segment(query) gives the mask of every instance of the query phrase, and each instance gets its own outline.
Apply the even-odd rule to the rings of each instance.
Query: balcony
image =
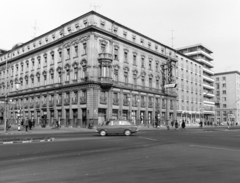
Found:
[[[113,98],[113,105],[119,105],[119,99]]]
[[[133,107],[137,107],[138,106],[138,102],[136,101],[132,101],[132,105]]]
[[[64,103],[65,107],[66,106],[70,104],[70,99],[69,98],[65,98]]]
[[[113,59],[112,54],[108,53],[100,53],[98,59],[99,60],[107,60],[112,61]]]
[[[54,106],[54,102],[55,101],[51,100],[49,102],[49,107],[53,107]]]
[[[87,97],[80,97],[80,104],[86,104],[87,102]]]
[[[78,99],[76,98],[72,98],[72,104],[77,104],[78,103]]]
[[[152,108],[153,106],[153,102],[149,102],[148,105],[149,108]]]
[[[100,97],[100,104],[107,104],[107,97]]]
[[[56,105],[58,106],[62,106],[62,100],[60,99],[58,99]]]
[[[141,107],[146,107],[146,105],[144,101],[142,102],[141,103]]]
[[[159,109],[160,105],[159,103],[156,103],[155,108]]]
[[[40,108],[40,104],[41,103],[37,102],[35,107],[38,108]]]
[[[101,87],[103,88],[107,88],[105,89],[112,87],[113,83],[113,79],[110,77],[99,77],[99,82],[101,83]]]
[[[125,106],[129,106],[129,104],[130,102],[126,99],[123,100],[123,105]]]
[[[166,104],[162,104],[162,109],[166,109]]]

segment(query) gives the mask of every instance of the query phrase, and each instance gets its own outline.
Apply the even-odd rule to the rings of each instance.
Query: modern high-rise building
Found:
[[[214,79],[213,77],[214,73],[212,70],[214,66],[212,62],[213,62],[212,51],[206,47],[201,44],[196,44],[198,45],[194,45],[181,48],[177,49],[178,51],[179,52],[195,60],[202,65],[202,80],[203,78],[202,84],[203,88],[202,99],[203,106],[200,110],[204,117],[204,122],[214,122],[215,120],[215,112],[214,91]]]
[[[178,85],[177,86],[177,91],[178,95],[177,102],[177,117],[178,121],[180,121],[185,120],[187,124],[198,124],[200,121],[202,116],[201,115],[202,111],[201,110],[203,107],[202,99],[203,77],[203,68],[201,64],[197,61],[183,54],[179,53],[177,53],[177,60],[178,58],[177,67],[177,71],[176,80]]]
[[[232,124],[236,124],[236,122],[240,122],[240,72],[238,71],[230,71],[226,72],[222,72],[216,73],[214,75],[215,84],[215,88],[216,114],[216,119],[218,124],[222,122],[225,122],[230,121]]]
[[[120,24],[98,13],[91,11],[52,30],[23,44],[17,44],[10,50],[6,53],[0,55],[0,100],[11,99],[12,103],[7,106],[9,113],[7,114],[9,119],[16,121],[19,117],[35,119],[37,125],[45,121],[49,125],[54,125],[56,120],[60,120],[62,125],[78,127],[85,127],[91,123],[96,124],[102,123],[105,119],[128,119],[138,125],[147,125],[152,124],[156,121],[163,123],[176,119],[176,99],[177,95],[174,88],[165,88],[166,85],[175,82],[175,73],[177,59],[175,50],[144,35]],[[191,65],[189,60],[189,69],[195,69],[195,65]],[[200,71],[198,67],[193,73],[199,75]],[[21,84],[18,89],[16,84]],[[0,112],[4,111],[3,105]],[[201,76],[197,76],[198,81]]]

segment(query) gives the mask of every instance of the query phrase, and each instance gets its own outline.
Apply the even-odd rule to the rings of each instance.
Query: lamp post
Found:
[[[129,95],[128,98],[127,98],[129,102],[129,121],[131,121],[131,110],[130,112],[131,108],[130,101],[131,101],[131,97]]]

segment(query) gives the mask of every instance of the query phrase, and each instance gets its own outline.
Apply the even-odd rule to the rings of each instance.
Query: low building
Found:
[[[216,73],[214,75],[215,84],[215,88],[216,114],[216,119],[218,124],[223,122],[227,122],[228,121],[233,125],[240,122],[240,72],[238,71],[230,71],[226,72],[222,72]]]

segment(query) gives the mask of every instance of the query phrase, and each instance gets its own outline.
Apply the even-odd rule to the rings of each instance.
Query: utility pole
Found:
[[[174,45],[173,42],[175,38],[174,39],[173,34],[174,30],[170,30],[171,32],[171,37],[172,47],[173,49]]]
[[[101,8],[101,5],[97,4],[99,5],[93,4],[93,6],[91,2],[90,9],[92,9],[93,8],[95,12],[97,12],[97,8]]]

